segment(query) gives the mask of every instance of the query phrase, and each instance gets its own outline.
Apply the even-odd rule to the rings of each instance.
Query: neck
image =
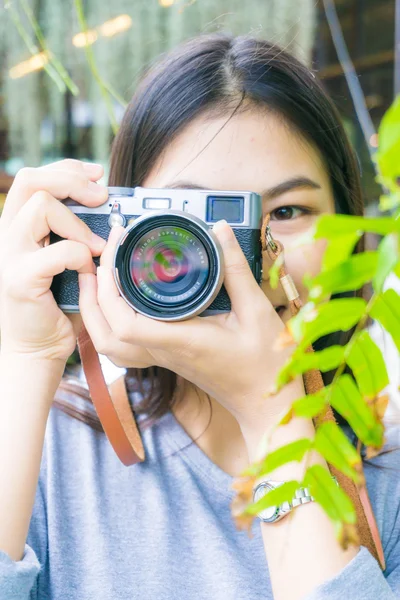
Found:
[[[216,400],[206,395],[203,391],[178,376],[177,395],[177,400],[171,411],[188,434],[200,448],[214,463],[231,476],[236,477],[249,465],[247,449],[239,425],[231,413]]]

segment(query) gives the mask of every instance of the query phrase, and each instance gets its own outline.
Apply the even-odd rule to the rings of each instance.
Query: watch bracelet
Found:
[[[286,501],[282,503],[279,507],[283,513],[288,513],[294,508],[303,504],[306,504],[310,502],[315,501],[315,498],[311,495],[308,487],[301,487],[296,490],[295,495],[291,501],[291,502]],[[267,482],[259,481],[257,485],[253,488],[253,501],[254,499],[255,490],[261,485]],[[331,476],[335,482],[338,487],[339,483],[336,476]],[[264,520],[260,515],[256,515],[262,520]],[[281,482],[280,481],[281,485],[286,482]]]

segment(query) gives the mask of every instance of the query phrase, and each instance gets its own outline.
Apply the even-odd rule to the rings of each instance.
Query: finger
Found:
[[[45,190],[59,200],[70,198],[88,206],[97,206],[105,202],[108,197],[108,191],[105,186],[95,183],[103,174],[103,167],[99,165],[93,165],[89,163],[84,163],[67,160],[38,168],[24,168],[18,172],[7,196],[0,221],[1,228],[7,227],[21,208],[36,191]]]
[[[120,226],[115,226],[111,228],[111,229],[107,243],[104,249],[100,258],[100,265],[111,269],[113,268],[115,252],[116,252],[119,241],[126,230]]]
[[[64,240],[40,249],[36,252],[29,255],[29,259],[32,264],[32,272],[34,277],[36,274],[40,277],[53,277],[63,272],[67,269],[76,271],[79,273],[95,273],[96,269],[91,252],[87,245],[77,241]]]
[[[59,202],[47,192],[36,192],[20,210],[9,227],[9,238],[15,252],[22,251],[37,250],[40,241],[48,235],[51,231],[65,239],[85,243],[95,255],[100,254],[107,243],[91,231],[89,227],[66,206]]]
[[[116,357],[121,366],[127,366],[122,364],[124,356],[131,367],[133,365],[137,368],[146,368],[150,365],[148,352],[145,349],[134,345],[121,342],[116,338],[102,312],[97,299],[97,279],[95,275],[89,274],[79,274],[79,309],[87,331],[97,351],[109,357]]]
[[[82,161],[77,159],[66,158],[37,168],[40,170],[64,170],[78,172],[83,170],[89,175],[91,180],[96,181],[103,176],[104,172],[104,167],[100,164],[86,161]]]
[[[248,320],[250,314],[252,309],[249,305],[249,299],[255,296],[258,298],[260,295],[264,296],[251,270],[247,260],[229,224],[224,220],[216,223],[213,229],[222,247],[224,259],[224,284],[231,301],[232,309],[236,314],[240,320]]]
[[[84,244],[77,242],[64,240],[33,253],[22,255],[7,265],[2,274],[2,286],[15,298],[21,299],[26,298],[30,290],[34,290],[38,295],[50,287],[53,277],[67,269],[75,270],[79,273],[94,273],[95,268],[89,248]]]
[[[202,318],[198,317],[185,321],[170,323],[153,319],[136,312],[120,295],[111,269],[101,266],[97,268],[98,302],[100,307],[113,332],[120,341],[139,345],[147,348],[169,350],[185,346],[194,338],[200,346],[207,342],[204,340],[206,327],[201,323]]]

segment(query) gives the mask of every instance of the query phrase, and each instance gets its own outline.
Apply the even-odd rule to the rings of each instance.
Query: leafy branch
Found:
[[[394,209],[394,215],[370,218],[341,215],[324,215],[318,219],[312,239],[324,238],[327,242],[320,273],[313,278],[305,278],[304,282],[308,289],[308,300],[298,314],[287,323],[284,344],[289,339],[297,345],[295,351],[279,373],[271,395],[275,394],[297,377],[315,369],[324,372],[336,370],[331,383],[319,391],[295,400],[272,430],[266,434],[263,444],[264,457],[244,471],[234,484],[237,494],[232,505],[232,511],[238,527],[249,528],[256,514],[262,509],[292,500],[295,486],[311,486],[312,494],[321,505],[334,524],[338,538],[344,547],[350,542],[357,542],[356,515],[352,502],[342,489],[335,484],[325,469],[317,465],[306,468],[310,452],[317,452],[331,465],[351,479],[360,490],[365,484],[359,445],[365,445],[368,459],[375,456],[384,444],[383,418],[389,399],[383,392],[389,381],[382,352],[372,339],[365,326],[371,316],[391,335],[396,347],[400,352],[400,296],[392,289],[384,290],[384,283],[391,272],[400,277],[400,182],[398,160],[400,153],[400,98],[398,98],[383,118],[379,132],[379,149],[376,155],[379,175],[377,179],[388,192],[380,198],[380,210]],[[252,503],[252,488],[258,478],[291,461],[303,461],[306,457],[305,473],[302,482],[291,482],[269,493],[256,503]],[[268,453],[268,443],[276,429],[290,422],[295,417],[314,419],[316,430],[314,439],[301,439]],[[350,340],[345,346],[334,345],[317,352],[309,352],[310,346],[323,336],[339,331],[345,331],[353,329]],[[321,422],[328,406],[332,407],[347,421],[360,441],[356,450],[339,426],[331,421]],[[366,231],[383,236],[377,250],[354,254],[355,245]],[[329,299],[334,294],[359,290],[368,283],[372,283],[373,293],[368,303],[362,297]],[[279,265],[275,264],[271,271],[271,282],[277,286]],[[345,372],[347,366],[351,369],[352,376]]]

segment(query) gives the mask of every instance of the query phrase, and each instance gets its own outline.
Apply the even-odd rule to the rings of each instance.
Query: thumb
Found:
[[[216,223],[213,229],[223,250],[224,264],[224,284],[231,301],[233,311],[237,314],[239,318],[246,315],[249,309],[249,300],[252,294],[259,294],[261,290],[250,268],[249,264],[237,239],[231,227],[224,219]]]

